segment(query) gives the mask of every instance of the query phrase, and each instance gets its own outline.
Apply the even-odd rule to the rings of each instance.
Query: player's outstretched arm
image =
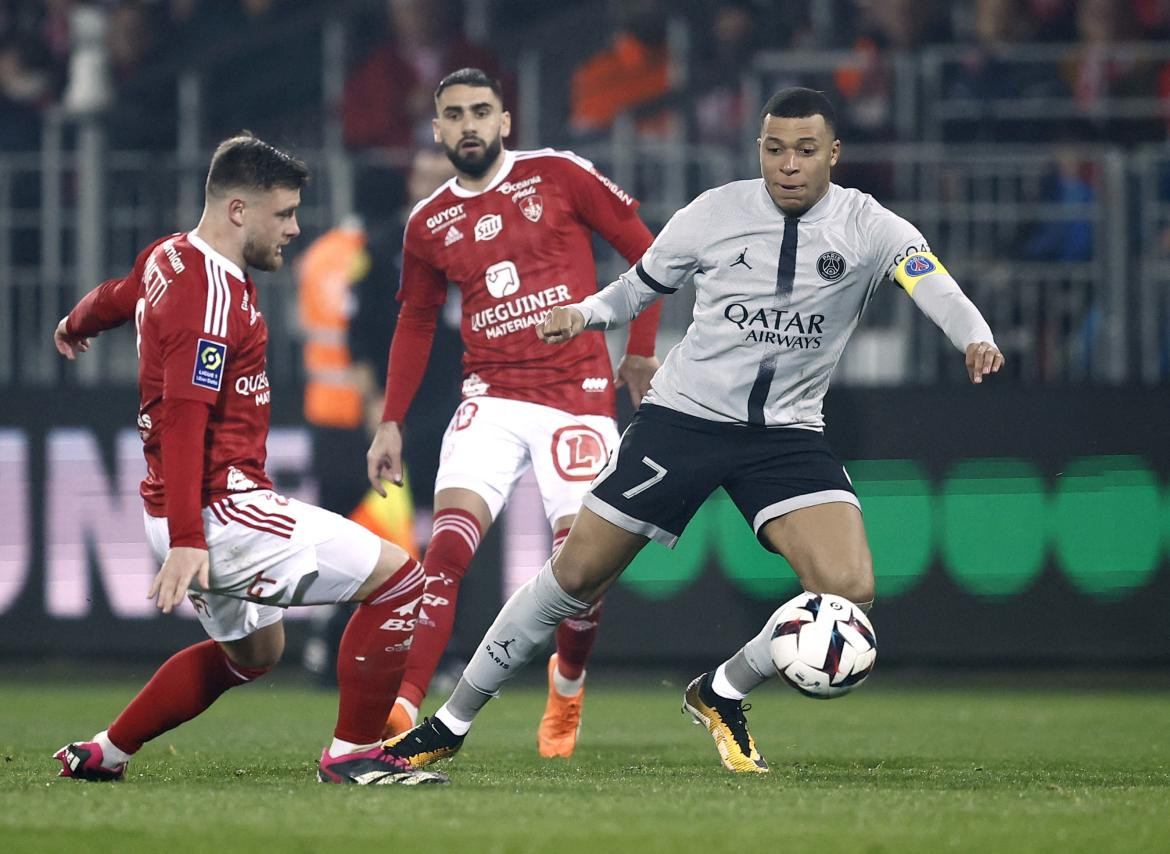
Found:
[[[567,342],[578,336],[585,329],[585,317],[579,309],[573,306],[556,307],[550,311],[536,328],[538,338],[545,343],[556,344]]]
[[[68,316],[61,319],[55,329],[53,335],[54,343],[57,350],[61,355],[70,360],[75,360],[78,354],[86,352],[90,349],[91,343],[90,337],[71,333],[68,327]]]
[[[403,440],[399,423],[392,421],[384,421],[378,426],[367,454],[367,475],[373,489],[383,497],[387,495],[383,480],[388,479],[400,488],[403,484],[402,461]]]
[[[197,580],[198,586],[205,591],[209,588],[209,557],[207,549],[190,547],[172,547],[168,552],[163,564],[153,581],[147,595],[148,600],[157,598],[157,606],[164,614],[168,614],[184,600],[192,580]]]
[[[986,341],[969,343],[965,352],[965,363],[967,371],[972,383],[981,384],[985,375],[999,372],[1005,361],[1003,354],[994,344]]]

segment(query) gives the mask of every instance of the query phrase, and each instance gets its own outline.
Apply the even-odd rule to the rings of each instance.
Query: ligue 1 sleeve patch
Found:
[[[927,276],[934,274],[940,274],[948,275],[947,270],[933,253],[927,252],[916,252],[903,259],[897,266],[894,273],[894,280],[905,289],[906,293],[911,294],[918,281]]]
[[[196,357],[192,382],[195,386],[217,392],[220,391],[226,359],[226,344],[200,338],[197,343]]]

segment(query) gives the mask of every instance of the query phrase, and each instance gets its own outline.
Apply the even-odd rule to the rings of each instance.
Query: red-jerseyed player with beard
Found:
[[[499,84],[478,69],[463,69],[446,76],[436,89],[434,136],[456,168],[457,175],[413,209],[406,227],[399,317],[390,352],[384,415],[367,457],[369,478],[379,492],[383,476],[401,485],[402,422],[423,377],[438,311],[451,281],[461,288],[464,355],[463,399],[444,436],[436,485],[433,535],[425,556],[426,588],[406,674],[385,733],[391,737],[412,727],[440,657],[450,638],[459,585],[482,538],[507,501],[518,478],[531,466],[537,479],[556,550],[565,537],[589,485],[617,444],[614,387],[627,386],[636,407],[659,364],[653,353],[659,313],[656,306],[634,320],[615,384],[603,334],[590,334],[555,352],[541,346],[533,328],[551,308],[580,300],[597,289],[591,234],[597,232],[632,264],[640,258],[653,237],[636,213],[637,202],[580,157],[552,150],[508,151],[501,146],[510,129],[510,114],[503,109]],[[542,756],[570,756],[579,730],[585,664],[598,629],[598,605],[588,613],[561,623],[556,633],[557,649],[548,666],[549,696],[536,738]]]
[[[138,333],[140,406],[139,421],[148,473],[142,484],[147,540],[161,567],[147,593],[168,614],[189,595],[210,640],[188,647],[169,659],[113,722],[90,741],[68,744],[55,755],[64,765],[59,775],[93,781],[122,779],[128,759],[148,741],[205,711],[226,689],[258,679],[278,662],[285,642],[281,616],[288,605],[359,602],[342,640],[338,663],[339,711],[333,741],[321,754],[318,777],[322,782],[371,784],[445,782],[444,776],[422,778],[380,751],[380,734],[400,683],[424,576],[421,566],[399,548],[338,515],[275,493],[264,468],[270,413],[265,351],[268,331],[248,269],[275,270],[283,264],[282,247],[299,234],[296,212],[308,173],[306,165],[249,134],[221,142],[210,163],[203,216],[195,230],[162,238],[143,250],[127,277],[107,281],[89,293],[55,328],[57,350],[70,359],[89,349],[91,337],[133,319]]]

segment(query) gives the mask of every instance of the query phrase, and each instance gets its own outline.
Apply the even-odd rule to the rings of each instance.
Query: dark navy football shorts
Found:
[[[687,524],[715,488],[723,487],[758,537],[766,522],[797,509],[838,501],[860,506],[849,477],[819,431],[798,428],[753,426],[709,421],[654,405],[642,404],[623,435],[618,449],[594,482],[583,505],[622,529],[645,536],[672,548]]]

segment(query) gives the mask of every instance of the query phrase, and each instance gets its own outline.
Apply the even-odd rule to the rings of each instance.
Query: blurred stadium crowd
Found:
[[[342,113],[346,144],[353,149],[430,144],[431,91],[438,76],[458,65],[480,66],[515,84],[515,46],[530,37],[551,48],[564,67],[549,70],[551,77],[566,76],[571,85],[552,99],[565,102],[570,136],[605,130],[622,111],[682,91],[694,96],[697,136],[703,140],[738,141],[743,117],[758,107],[739,101],[740,75],[757,53],[768,51],[850,51],[835,54],[829,90],[844,107],[846,137],[854,141],[904,138],[895,112],[891,56],[935,45],[962,49],[961,59],[944,83],[947,94],[975,97],[1072,98],[1081,115],[1040,128],[1028,138],[1054,142],[1118,137],[1099,121],[1102,104],[1112,98],[1147,94],[1162,106],[1126,125],[1125,141],[1163,140],[1170,115],[1170,61],[1115,58],[1111,45],[1170,38],[1170,3],[1165,0],[874,0],[685,0],[679,4],[656,0],[577,0],[553,5],[526,0],[355,0],[344,4],[283,0],[7,0],[0,4],[0,137],[4,150],[35,148],[42,112],[54,103],[76,111],[109,109],[113,148],[173,146],[173,123],[161,119],[178,69],[227,65],[210,80],[208,137],[218,137],[246,124],[264,132],[282,131],[309,146],[322,125],[317,35],[322,19],[340,14],[348,23],[350,41]],[[1007,57],[1028,45],[1069,45],[1069,55],[1051,76],[1046,68],[1021,69]],[[972,127],[954,126],[948,136],[970,142]],[[690,44],[683,51],[670,26],[683,25]],[[650,116],[643,129],[661,128],[662,116]]]
[[[206,149],[242,127],[300,152],[318,173],[302,211],[303,246],[355,210],[370,222],[400,225],[416,152],[431,146],[432,88],[445,72],[470,64],[500,77],[514,118],[511,148],[571,147],[639,197],[645,219],[656,228],[704,188],[754,174],[755,113],[768,94],[785,84],[822,88],[837,103],[846,152],[834,180],[861,188],[919,223],[1002,334],[1012,376],[1031,382],[1157,382],[1170,374],[1170,22],[1170,0],[568,0],[557,4],[528,0],[0,0],[0,264],[15,304],[43,302],[29,293],[54,282],[98,278],[121,268],[157,226],[184,228],[199,196]],[[877,302],[842,366],[844,382],[936,382],[945,349],[906,307]],[[664,330],[682,334],[690,306],[677,299],[664,316]],[[103,173],[101,199],[83,200],[87,163]],[[0,381],[26,352],[16,331],[9,363],[0,351]],[[95,226],[85,215],[104,205],[111,221]],[[278,352],[287,341],[278,324],[273,341]]]

